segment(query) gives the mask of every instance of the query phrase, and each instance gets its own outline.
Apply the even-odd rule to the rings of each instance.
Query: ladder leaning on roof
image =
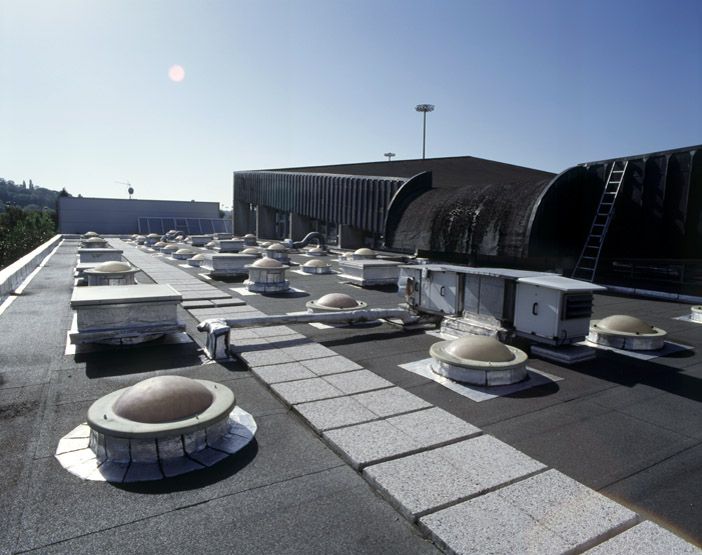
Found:
[[[628,166],[628,161],[615,161],[613,163],[586,241],[572,275],[573,278],[591,282],[594,280],[603,244],[610,224],[615,211],[614,207]]]

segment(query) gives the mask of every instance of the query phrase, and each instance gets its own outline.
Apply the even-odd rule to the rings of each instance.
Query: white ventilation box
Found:
[[[593,293],[607,288],[590,283],[554,275],[525,277],[517,279],[514,319],[515,332],[519,335],[540,342],[556,345],[568,344],[583,340],[588,334],[592,311]]]

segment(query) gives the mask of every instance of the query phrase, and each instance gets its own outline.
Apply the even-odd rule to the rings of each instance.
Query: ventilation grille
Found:
[[[564,298],[564,311],[563,320],[579,319],[584,318],[589,318],[592,314],[592,302],[593,298],[591,294],[580,294],[576,295],[566,295]]]

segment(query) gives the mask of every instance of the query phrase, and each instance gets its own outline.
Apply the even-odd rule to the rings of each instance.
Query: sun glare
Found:
[[[179,65],[174,65],[169,68],[168,75],[171,80],[175,82],[182,82],[185,77],[185,71],[183,67]]]

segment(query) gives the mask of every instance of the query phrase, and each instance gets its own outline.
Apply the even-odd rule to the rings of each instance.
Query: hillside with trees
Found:
[[[57,231],[56,208],[59,196],[70,196],[65,189],[57,191],[35,186],[31,180],[17,184],[13,181],[0,178],[0,270],[39,246],[53,236]]]
[[[61,195],[71,196],[63,189],[62,191],[56,191],[37,186],[36,187],[30,178],[28,183],[23,180],[21,184],[17,184],[13,181],[0,178],[0,203],[4,208],[7,204],[23,208],[25,211],[30,210],[55,210],[58,197]]]

